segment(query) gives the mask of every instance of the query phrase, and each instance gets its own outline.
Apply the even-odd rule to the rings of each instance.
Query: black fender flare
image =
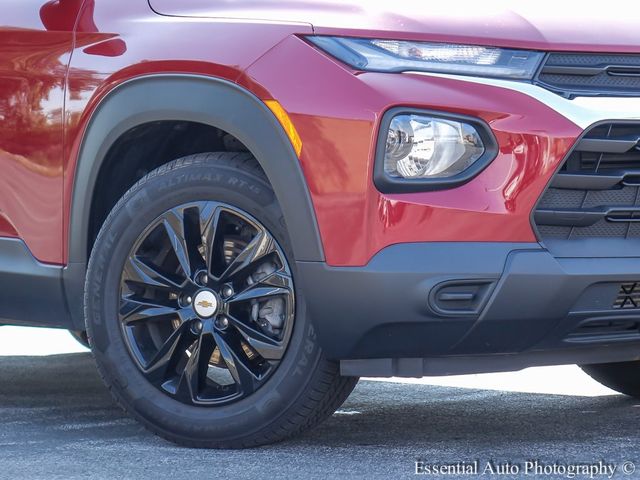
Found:
[[[75,324],[82,318],[82,305],[76,305],[83,292],[88,252],[89,220],[93,195],[98,174],[109,150],[121,135],[134,127],[148,122],[164,120],[177,120],[198,122],[221,129],[235,137],[244,144],[255,157],[267,175],[282,209],[296,261],[324,261],[324,256],[314,209],[298,157],[280,123],[263,102],[250,92],[234,83],[219,78],[185,74],[155,74],[135,78],[118,85],[105,96],[94,111],[84,133],[75,170],[69,224],[68,264],[63,275],[66,294]]]

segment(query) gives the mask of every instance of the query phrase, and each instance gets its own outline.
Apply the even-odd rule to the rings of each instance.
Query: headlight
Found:
[[[472,126],[464,123],[419,115],[398,115],[393,118],[388,129],[385,153],[385,172],[391,176],[407,178],[423,178],[448,177],[456,175],[464,171],[480,158],[484,151],[484,145],[477,132]]]
[[[309,36],[308,40],[334,57],[358,70],[385,72],[424,71],[439,73],[496,77],[524,80],[532,79],[545,54],[540,52],[481,46],[452,44],[341,37]]]
[[[495,156],[497,149],[495,141],[487,126],[481,120],[455,115],[442,115],[436,112],[412,111],[400,107],[387,112],[382,121],[379,135],[374,179],[379,189],[384,192],[418,191],[456,186],[467,181],[482,170]]]

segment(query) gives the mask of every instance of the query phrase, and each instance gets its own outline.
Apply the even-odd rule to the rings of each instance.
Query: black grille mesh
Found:
[[[640,94],[640,55],[626,54],[590,54],[550,53],[535,81],[541,85],[566,96],[570,96],[582,94],[616,94],[629,95]]]
[[[534,217],[540,235],[543,239],[563,239],[568,240],[589,237],[620,238],[640,238],[640,123],[608,123],[591,129],[578,143],[554,178],[538,204]]]

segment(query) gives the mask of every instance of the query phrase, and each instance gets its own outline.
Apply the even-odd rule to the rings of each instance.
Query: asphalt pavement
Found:
[[[513,374],[526,391],[541,383],[569,385],[562,394],[500,390],[500,384],[484,376],[490,389],[479,388],[483,379],[465,387],[419,382],[403,383],[362,380],[345,405],[325,423],[300,437],[272,446],[242,451],[197,450],[178,447],[149,433],[115,406],[98,376],[89,352],[34,356],[0,355],[0,478],[84,479],[101,478],[163,479],[314,478],[415,478],[417,459],[427,465],[462,464],[446,478],[462,478],[464,471],[478,461],[478,469],[488,477],[486,462],[504,470],[506,461],[519,468],[518,475],[524,476],[527,461],[538,461],[540,466],[608,463],[617,466],[613,478],[635,478],[627,462],[640,462],[640,403],[596,386],[576,369],[544,369],[535,374]],[[544,478],[571,478],[551,472]]]

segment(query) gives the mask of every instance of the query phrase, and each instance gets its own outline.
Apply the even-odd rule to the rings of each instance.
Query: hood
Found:
[[[151,7],[159,14],[175,16],[222,18],[243,20],[311,24],[317,34],[343,35],[465,43],[546,50],[609,52],[640,52],[640,9],[628,7],[634,3],[615,0],[607,2],[593,2],[573,0],[556,2],[549,4],[544,1],[520,2],[488,0],[481,1],[430,2],[423,0],[380,1],[376,0],[223,0],[150,0]]]

